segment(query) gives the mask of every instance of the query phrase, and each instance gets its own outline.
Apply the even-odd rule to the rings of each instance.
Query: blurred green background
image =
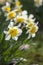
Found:
[[[34,6],[34,1],[33,0],[20,0],[23,5],[23,10],[27,10],[28,11],[28,14],[34,14],[35,17],[36,17],[36,22],[39,21],[39,31],[37,32],[36,37],[34,39],[31,39],[25,42],[26,43],[30,45],[30,49],[25,51],[25,50],[20,51],[20,50],[17,50],[19,48],[19,46],[23,44],[23,42],[22,41],[24,40],[24,36],[21,36],[22,37],[22,40],[21,40],[21,37],[20,40],[18,40],[18,42],[14,42],[14,41],[12,42],[12,41],[9,41],[9,42],[4,41],[4,34],[3,34],[3,30],[6,29],[7,26],[9,22],[6,22],[4,17],[3,17],[3,14],[1,15],[1,13],[0,13],[0,65],[8,65],[10,60],[11,61],[14,58],[16,57],[19,58],[19,57],[22,57],[27,59],[27,62],[26,63],[19,63],[19,65],[32,65],[33,64],[43,65],[43,5],[41,7],[37,8]],[[10,45],[13,43],[13,44],[16,43],[15,46],[13,46],[13,48],[10,49],[9,47],[10,47]],[[3,6],[3,4],[0,4],[0,7],[2,7]],[[0,12],[1,12],[1,9],[0,9]],[[7,1],[7,0],[4,1]],[[21,41],[20,41],[21,40]],[[16,51],[15,51],[16,50]]]

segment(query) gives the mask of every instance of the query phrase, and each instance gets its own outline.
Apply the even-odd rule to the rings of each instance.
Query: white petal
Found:
[[[18,37],[12,37],[13,40],[17,41],[18,39]]]
[[[9,31],[4,31],[5,34],[9,34]]]
[[[23,59],[23,61],[28,61],[25,59]]]
[[[17,29],[19,30],[19,32],[18,36],[22,34],[22,30],[21,29]]]
[[[4,16],[7,16],[8,13],[5,12]]]
[[[6,6],[10,6],[11,5],[7,2],[6,1]]]
[[[35,24],[38,25],[40,23],[38,22]]]
[[[5,35],[5,40],[10,40],[11,36],[12,35],[7,35],[6,37]]]
[[[27,11],[25,10],[21,13],[24,15],[28,14],[27,13]]]
[[[35,23],[36,31],[37,32],[39,28]]]
[[[32,34],[33,39],[35,36],[35,34]]]
[[[30,19],[30,21],[34,22],[36,19],[35,17],[34,19]]]
[[[4,7],[3,5],[2,10],[5,11],[5,6]]]
[[[21,27],[21,23],[19,23],[17,27]]]
[[[30,39],[31,35],[29,33],[28,39]]]
[[[15,22],[10,22],[10,25],[9,23],[8,28],[13,27],[14,23]]]
[[[25,15],[23,17],[26,21],[28,17],[28,15]]]
[[[7,21],[10,19],[7,17],[6,20]]]
[[[36,33],[38,31],[39,27],[37,25],[37,28]]]
[[[33,18],[34,16],[35,15],[31,14],[30,13],[29,18]]]

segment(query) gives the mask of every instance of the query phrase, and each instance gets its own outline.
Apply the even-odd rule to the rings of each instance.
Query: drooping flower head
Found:
[[[26,33],[30,33],[29,34],[28,38],[33,37],[34,38],[36,34],[37,30],[38,32],[38,27],[37,23],[33,23],[35,24],[29,29],[28,29]]]

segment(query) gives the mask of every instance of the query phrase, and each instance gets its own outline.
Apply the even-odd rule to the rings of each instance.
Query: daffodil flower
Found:
[[[18,36],[20,36],[22,32],[22,30],[16,26],[12,26],[14,25],[13,22],[10,22],[10,23],[8,27],[8,31],[4,31],[5,35],[6,33],[5,40],[10,40],[11,38],[16,41],[18,40]]]
[[[33,27],[35,24],[35,19],[33,14],[30,14],[28,18],[27,17],[27,21],[26,28],[30,28],[29,29]]]
[[[6,1],[6,5],[2,7],[2,10],[5,12],[10,12],[11,10],[10,4],[7,2]]]
[[[16,16],[16,10],[12,11],[11,11],[6,15],[7,17],[6,21],[7,20],[13,20]]]
[[[36,34],[37,30],[38,32],[38,27],[35,23],[29,30],[27,30],[26,34],[29,33],[28,40],[31,36],[32,37],[34,38]]]
[[[14,22],[25,23],[26,23],[27,17],[28,17],[27,14],[21,14],[20,12],[20,14],[16,16],[14,20],[16,21]]]
[[[15,0],[15,7],[17,8],[21,8],[22,6],[20,1],[19,0]]]

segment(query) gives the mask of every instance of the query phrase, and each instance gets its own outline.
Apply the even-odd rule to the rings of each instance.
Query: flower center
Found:
[[[18,34],[18,30],[13,28],[9,30],[9,34],[13,37],[17,36]]]
[[[10,12],[11,8],[8,6],[9,7],[5,7],[5,11],[8,12]]]
[[[15,12],[11,12],[8,16],[11,20],[13,18],[17,15],[16,14]]]
[[[28,26],[28,28],[31,28],[34,24],[35,23],[31,22],[30,23]]]
[[[16,11],[19,13],[23,10],[20,8]]]
[[[21,6],[19,5],[21,4],[19,0],[17,3],[16,1],[16,6]]]
[[[31,35],[32,33],[33,35],[36,31],[37,30],[35,26],[30,30]]]
[[[30,18],[28,18],[27,21],[30,22]]]
[[[23,23],[24,21],[24,19],[22,17],[18,17],[17,20],[18,22]]]

